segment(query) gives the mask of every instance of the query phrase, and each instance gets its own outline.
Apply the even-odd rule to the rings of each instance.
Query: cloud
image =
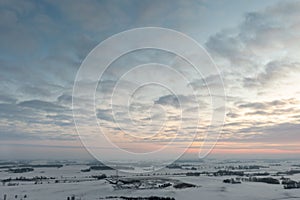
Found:
[[[165,105],[172,106],[176,108],[179,108],[180,106],[184,108],[197,106],[198,104],[197,100],[195,96],[175,95],[174,95],[170,94],[172,95],[167,95],[161,96],[156,100],[154,100],[154,104]],[[202,103],[201,101],[200,103],[204,105],[203,101]]]
[[[0,103],[16,103],[17,99],[12,96],[5,95],[1,94],[0,97]]]
[[[227,117],[232,118],[238,118],[240,115],[236,113],[232,112],[228,112],[226,115]]]
[[[61,104],[65,104],[70,106],[72,102],[72,96],[68,94],[64,94],[60,95],[58,98],[57,96],[57,101]]]
[[[26,2],[10,1],[5,0],[1,1],[0,8],[0,15],[1,19],[0,26],[1,27],[0,31],[1,49],[6,49],[6,52],[2,52],[4,56],[9,55],[16,55],[21,56],[25,54],[30,54],[29,52],[33,53],[34,50],[37,50],[38,44],[36,38],[32,37],[33,31],[29,29],[23,22],[30,13],[34,12],[36,8],[34,3],[27,1]]]
[[[258,102],[253,102],[255,103],[250,103],[242,104],[237,107],[242,108],[247,108],[260,109],[264,109],[268,106],[264,103]]]
[[[131,28],[146,26],[161,26],[178,30],[200,38],[201,42],[213,30],[227,26],[231,20],[230,16],[219,19],[240,6],[222,9],[227,3],[209,3],[205,1],[186,1],[102,1],[90,0],[84,2],[78,0],[56,2],[47,0],[38,2],[28,1],[2,0],[0,4],[0,49],[1,53],[0,64],[0,122],[1,134],[5,139],[21,137],[36,138],[42,137],[70,139],[73,126],[71,110],[72,88],[77,70],[88,52],[100,42],[115,33]],[[205,45],[221,70],[221,75],[225,83],[225,88],[228,93],[228,104],[227,123],[224,129],[224,137],[234,140],[236,138],[243,140],[250,138],[266,140],[274,135],[279,138],[279,133],[286,133],[285,128],[295,134],[299,121],[297,105],[297,96],[299,73],[299,61],[300,4],[296,1],[288,1],[269,7],[264,10],[247,13],[240,24],[231,28],[222,30],[211,36]],[[166,135],[156,140],[166,141],[176,129],[175,124],[181,120],[177,112],[180,104],[185,112],[183,129],[180,136],[183,142],[190,137],[197,124],[199,116],[195,111],[198,105],[209,110],[210,97],[217,97],[216,93],[210,96],[207,87],[219,88],[224,86],[217,82],[219,75],[213,74],[200,80],[198,76],[187,70],[186,65],[173,55],[162,54],[158,51],[145,51],[114,63],[107,70],[106,76],[99,81],[96,96],[97,116],[105,126],[116,133],[121,132],[120,128],[113,126],[114,118],[109,107],[112,103],[107,95],[112,93],[118,77],[128,70],[129,63],[140,64],[151,61],[172,65],[177,70],[186,75],[192,74],[191,86],[198,91],[197,98],[187,95],[187,85],[181,85],[178,80],[173,80],[174,87],[186,92],[176,96],[165,93],[154,94],[153,88],[136,95],[136,110],[126,108],[127,102],[124,97],[129,88],[134,88],[139,81],[136,75],[132,76],[137,82],[124,81],[120,84],[115,103],[117,121],[131,131],[138,130],[150,132],[160,125],[166,116],[162,114],[165,110],[170,124],[165,131]],[[166,72],[159,68],[150,73],[145,73],[145,77],[161,77],[166,79]],[[201,113],[201,127],[206,128],[210,114]],[[94,83],[87,83],[82,90],[89,88]],[[81,102],[87,102],[84,95],[79,97]],[[148,113],[149,107],[156,106],[152,113]],[[133,121],[129,117],[127,111],[132,111]],[[83,110],[92,106],[83,103]],[[134,123],[140,123],[142,128],[138,129]],[[246,6],[242,2],[244,11]],[[138,77],[143,81],[144,77]],[[163,107],[168,110],[159,109]]]
[[[38,100],[28,100],[30,101],[25,101],[21,102],[18,104],[19,106],[31,108],[44,111],[47,112],[62,112],[67,110],[66,108],[60,105],[54,104],[56,103],[49,102]]]
[[[287,1],[270,6],[263,10],[259,11],[250,12],[244,15],[243,21],[238,25],[221,31],[211,36],[205,45],[218,65],[221,69],[227,94],[234,97],[228,101],[227,108],[229,111],[227,115],[223,138],[229,141],[236,141],[275,142],[280,143],[280,140],[287,142],[292,142],[296,137],[299,120],[295,113],[299,113],[299,88],[297,85],[300,73],[300,49],[297,45],[300,41],[299,33],[300,17],[299,13],[300,5],[300,1]],[[285,141],[282,137],[286,137]]]
[[[250,127],[244,130],[244,131],[251,132],[255,132],[260,134],[250,136],[248,141],[256,141],[270,143],[283,143],[281,144],[290,143],[294,143],[295,141],[299,141],[300,137],[299,132],[300,124],[288,123],[279,123],[279,124],[268,126],[254,127]]]
[[[202,80],[198,79],[190,82],[188,85],[192,86],[197,92],[205,93],[209,95],[210,90],[211,91],[214,91],[213,88],[219,88],[223,89],[224,86],[222,82],[220,82],[220,78],[224,77],[226,75],[222,74],[211,74],[213,75],[208,75],[208,76],[203,78]]]
[[[181,106],[180,105],[180,103],[178,99],[178,96],[174,95],[167,95],[165,96],[159,97],[159,99],[155,101],[155,104],[166,105],[177,107]]]
[[[68,139],[72,140],[74,139],[73,135],[74,129],[73,118],[69,110],[64,107],[56,105],[55,103],[47,102],[36,100],[29,100],[17,104],[13,103],[4,103],[0,104],[0,130],[0,138],[3,140],[20,139],[18,140],[29,139],[51,139],[64,140]]]
[[[24,120],[28,121],[29,120],[33,118],[31,117],[35,115],[35,112],[27,108],[23,108],[17,105],[18,104],[10,103],[1,103],[0,106],[0,110],[1,110],[0,114],[0,118],[4,119],[13,120],[11,121],[20,120]]]
[[[237,102],[237,103],[238,108],[248,108],[256,110],[259,109],[267,109],[265,110],[272,108],[282,108],[285,106],[294,105],[298,105],[299,102],[300,101],[294,98],[290,98],[288,99],[279,99],[271,101],[253,102],[249,102],[245,103]]]
[[[97,117],[102,120],[104,120],[110,122],[114,122],[115,120],[113,116],[112,111],[111,109],[98,109],[97,112]]]
[[[56,114],[52,115],[46,115],[46,119],[47,118],[51,120],[47,122],[50,123],[52,123],[58,126],[63,127],[69,126],[70,127],[74,126],[73,117],[72,115],[62,114]]]
[[[264,65],[265,70],[264,71],[257,74],[256,77],[252,78],[246,77],[244,79],[244,86],[247,87],[257,87],[259,86],[264,87],[268,86],[268,87],[272,86],[273,83],[282,79],[288,78],[291,75],[295,73],[299,73],[300,71],[300,64],[299,62],[295,62],[291,63],[290,61],[281,60],[279,61],[274,61],[267,63],[265,67]]]
[[[208,50],[217,61],[220,67],[224,70],[232,74],[237,74],[230,78],[236,80],[235,86],[239,82],[244,88],[251,87],[252,90],[257,89],[264,90],[271,94],[274,84],[284,84],[283,80],[289,80],[292,75],[299,74],[299,46],[295,45],[300,42],[299,31],[296,27],[299,27],[300,21],[298,10],[300,6],[299,1],[287,1],[285,2],[271,6],[262,11],[252,12],[246,14],[243,21],[237,26],[233,28],[221,31],[211,37],[206,43]]]

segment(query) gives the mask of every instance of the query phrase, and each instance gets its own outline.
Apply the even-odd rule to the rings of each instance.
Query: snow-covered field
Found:
[[[10,168],[14,169],[28,167],[33,163],[22,165],[19,163],[13,164],[1,164],[0,177],[2,183],[0,187],[0,199],[2,200],[6,194],[6,200],[15,199],[44,200],[63,200],[73,196],[77,199],[85,200],[104,199],[110,197],[120,197],[110,199],[118,199],[122,196],[129,197],[148,197],[152,196],[165,197],[172,197],[178,200],[222,200],[226,199],[231,200],[242,200],[265,199],[269,200],[286,199],[300,199],[300,189],[283,189],[282,177],[300,182],[300,173],[288,174],[287,172],[300,170],[299,166],[300,161],[289,161],[280,160],[271,162],[262,160],[256,161],[226,161],[208,160],[204,162],[190,162],[192,161],[181,162],[172,167],[158,171],[139,174],[116,172],[116,170],[92,170],[85,172],[80,171],[88,168],[92,165],[85,163],[63,163],[61,167],[33,166],[34,171],[19,173],[13,173]],[[256,173],[269,173],[266,175],[259,175],[256,177],[271,177],[280,181],[280,184],[271,184],[260,182],[245,181]],[[243,172],[244,176],[232,175],[224,175],[216,174],[219,170],[230,172]],[[241,179],[241,184],[222,183],[224,179],[232,179]],[[175,185],[185,184],[189,186],[180,188]],[[187,173],[197,173],[201,173],[197,175],[187,176]]]

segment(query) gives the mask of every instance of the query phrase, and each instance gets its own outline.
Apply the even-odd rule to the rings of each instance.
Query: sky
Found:
[[[150,27],[162,27],[182,32],[201,44],[211,57],[219,70],[219,74],[206,74],[200,78],[191,68],[190,64],[172,53],[148,49],[132,52],[119,58],[109,66],[98,83],[95,95],[95,114],[101,130],[88,123],[91,117],[84,113],[91,105],[84,105],[87,101],[84,96],[76,97],[83,107],[74,107],[80,111],[78,118],[86,119],[86,127],[82,127],[84,137],[102,133],[119,148],[135,153],[144,153],[159,149],[170,142],[176,136],[176,140],[166,152],[159,155],[165,159],[191,145],[186,154],[196,154],[200,147],[209,149],[213,145],[217,136],[213,133],[207,136],[207,142],[203,143],[204,137],[210,127],[212,113],[224,113],[224,124],[218,141],[211,152],[211,156],[239,156],[243,157],[272,156],[298,156],[300,152],[300,90],[298,86],[300,75],[300,1],[255,0],[243,1],[234,0],[228,1],[177,1],[139,0],[125,1],[68,0],[62,1],[38,0],[1,0],[0,5],[0,154],[0,159],[47,158],[92,158],[79,138],[73,118],[72,95],[77,72],[87,55],[101,42],[113,35],[133,28]],[[105,158],[118,158],[117,152],[107,147],[100,141],[93,138],[98,153]],[[220,98],[215,94],[211,95],[207,88],[224,90],[226,98],[225,105],[220,108],[212,106],[212,98]],[[143,80],[161,80],[177,92],[175,96],[169,89],[156,84],[135,89]],[[134,67],[149,63],[157,63],[150,66],[131,71]],[[115,89],[114,104],[108,99]],[[182,79],[174,71],[187,76],[189,80]],[[91,86],[89,80],[82,80],[86,88]],[[223,85],[218,82],[218,76],[222,77]],[[203,69],[210,65],[203,61]],[[132,101],[128,105],[128,94]],[[196,98],[192,95],[196,90]],[[195,112],[196,107],[201,109]],[[193,132],[199,133],[196,137]]]

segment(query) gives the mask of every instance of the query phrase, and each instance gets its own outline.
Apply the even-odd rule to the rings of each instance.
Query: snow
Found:
[[[24,195],[28,195],[26,199],[33,200],[56,200],[65,199],[69,196],[75,195],[76,199],[89,200],[104,198],[108,196],[127,196],[136,197],[140,196],[145,197],[154,196],[173,197],[177,200],[207,200],[245,200],[262,199],[266,200],[293,199],[300,199],[300,189],[285,190],[281,184],[277,185],[254,182],[242,182],[242,184],[229,184],[223,183],[223,180],[229,178],[235,178],[235,176],[209,176],[205,175],[195,176],[185,176],[184,173],[189,172],[195,172],[194,170],[182,169],[164,169],[154,174],[148,171],[149,175],[142,176],[138,174],[131,174],[119,172],[119,176],[123,178],[146,180],[142,185],[140,189],[131,188],[127,189],[116,189],[116,187],[104,179],[100,180],[95,180],[90,176],[104,174],[113,179],[111,176],[116,174],[116,170],[81,172],[81,169],[86,169],[90,166],[83,164],[78,165],[65,165],[61,168],[37,168],[32,172],[18,174],[7,172],[5,168],[0,170],[0,179],[14,178],[22,176],[28,178],[38,176],[54,177],[57,180],[66,180],[66,183],[61,182],[57,183],[53,180],[44,180],[42,184],[35,184],[32,182],[23,182],[13,181],[20,184],[16,186],[0,185],[0,200],[7,194],[7,200],[15,199],[15,195],[19,195],[17,199],[23,199]],[[245,170],[246,173],[263,172],[275,173],[279,171],[282,172],[292,169],[300,169],[291,165],[295,164],[299,164],[299,161],[279,161],[281,164],[275,165],[262,161],[251,161],[233,164],[228,162],[207,161],[204,163],[193,163],[193,165],[198,165],[196,171],[207,171],[211,172],[218,171],[220,167],[236,166],[241,165],[245,166],[256,165],[266,166],[267,168]],[[190,183],[198,186],[194,188],[176,189],[172,186],[165,188],[150,188],[149,185],[162,184],[167,182],[173,183],[178,182]],[[284,176],[300,182],[300,174]],[[279,179],[280,175],[271,177]]]

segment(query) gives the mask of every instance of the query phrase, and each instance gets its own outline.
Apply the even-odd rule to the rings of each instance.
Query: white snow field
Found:
[[[21,164],[16,164],[13,166],[5,165],[1,165],[0,174],[0,178],[2,183],[0,187],[0,200],[3,200],[6,194],[6,200],[14,199],[43,200],[66,200],[70,197],[74,196],[76,200],[117,199],[121,199],[121,196],[130,197],[148,197],[152,196],[173,198],[177,200],[250,200],[258,199],[263,200],[300,199],[300,188],[292,189],[284,189],[283,184],[281,182],[283,177],[299,182],[300,180],[300,173],[290,174],[284,172],[291,171],[297,172],[300,168],[298,165],[300,161],[278,161],[274,162],[256,161],[250,161],[236,162],[224,161],[220,162],[213,160],[202,163],[192,162],[183,162],[179,163],[177,168],[166,168],[157,172],[146,172],[143,174],[135,174],[119,172],[116,178],[116,170],[93,170],[86,172],[80,171],[91,166],[87,164],[63,164],[63,167],[46,167],[32,166],[35,171],[20,173],[12,173],[9,169],[23,168]],[[256,177],[271,177],[280,181],[280,184],[271,184],[260,182],[252,182],[246,181],[250,174],[256,173],[265,173],[266,171],[269,175],[259,175]],[[213,173],[221,170],[232,172],[244,172],[244,176],[232,175],[217,175]],[[236,178],[241,179],[241,184],[236,184],[224,183],[222,180]],[[175,188],[175,185],[184,183],[192,187]],[[188,172],[193,173],[200,171],[201,175],[187,176]],[[106,178],[100,175],[105,174]]]

